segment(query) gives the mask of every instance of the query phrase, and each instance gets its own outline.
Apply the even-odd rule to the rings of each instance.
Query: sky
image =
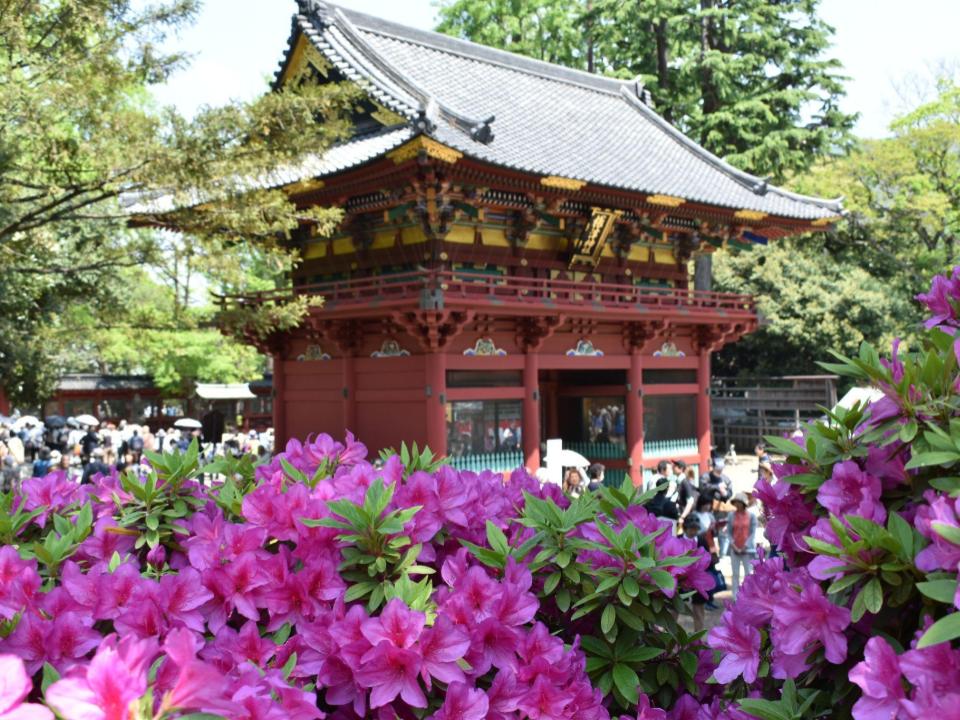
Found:
[[[820,15],[836,29],[832,54],[841,61],[849,79],[842,109],[861,114],[855,133],[863,137],[883,137],[895,115],[909,108],[930,87],[939,67],[960,70],[960,45],[955,38],[960,19],[960,0],[821,0]],[[192,54],[191,64],[154,93],[161,104],[173,104],[190,115],[202,104],[216,105],[231,99],[247,100],[264,91],[282,56],[290,30],[290,19],[296,7],[294,0],[206,0],[195,24],[183,30],[171,45]],[[437,8],[432,0],[339,0],[343,6],[422,29],[432,29]]]

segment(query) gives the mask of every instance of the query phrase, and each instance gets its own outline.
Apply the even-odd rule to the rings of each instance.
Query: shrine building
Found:
[[[841,213],[840,203],[794,194],[734,168],[700,147],[660,118],[640,84],[593,75],[430,32],[417,30],[313,0],[302,0],[275,87],[304,82],[353,82],[367,98],[354,118],[354,136],[280,179],[299,206],[339,206],[345,217],[332,237],[315,236],[305,227],[292,241],[303,257],[287,291],[223,298],[224,305],[256,303],[297,292],[325,298],[298,330],[273,335],[263,346],[273,356],[274,420],[278,441],[324,431],[341,437],[348,428],[373,450],[415,441],[449,457],[458,468],[538,468],[544,440],[551,438],[608,467],[608,475],[634,478],[663,458],[703,463],[710,452],[710,354],[756,328],[759,319],[752,297],[693,290],[689,270],[691,257],[726,245],[741,248],[827,228]]]

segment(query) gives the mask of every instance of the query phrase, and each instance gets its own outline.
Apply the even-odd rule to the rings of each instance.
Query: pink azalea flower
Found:
[[[205,586],[213,593],[214,597],[208,621],[211,630],[216,632],[226,623],[234,609],[249,620],[259,621],[256,591],[267,584],[269,580],[255,555],[248,552],[242,554],[229,564],[209,570],[203,576]]]
[[[864,653],[864,659],[849,671],[849,680],[861,688],[863,695],[853,706],[853,716],[855,720],[888,720],[897,716],[901,700],[905,698],[897,655],[887,642],[879,637],[872,637],[867,642]]]
[[[165,671],[169,682],[161,683],[160,678],[163,672],[158,676],[158,685],[169,685],[172,678],[172,686],[162,696],[161,708],[169,711],[174,709],[216,712],[231,709],[233,704],[224,702],[228,687],[226,679],[220,671],[196,658],[197,651],[203,644],[186,628],[178,628],[170,632],[163,646],[167,658],[161,671]]]
[[[421,612],[411,610],[402,600],[394,598],[387,603],[380,616],[366,620],[361,627],[361,631],[368,642],[375,646],[380,642],[385,640],[399,648],[408,648],[417,641],[425,625],[425,615]]]
[[[110,636],[100,647],[96,655],[87,667],[76,671],[52,684],[47,690],[45,697],[47,703],[65,720],[130,720],[130,704],[142,696],[147,690],[147,672],[157,653],[157,643],[152,640],[137,640],[128,637],[118,643],[115,636]]]
[[[917,294],[916,299],[927,306],[932,316],[924,323],[927,328],[947,326],[943,329],[949,329],[957,325],[956,303],[960,298],[960,268],[955,268],[949,278],[939,274],[932,279],[930,291],[926,293]]]
[[[8,545],[0,547],[0,618],[11,619],[33,601],[41,586],[41,579],[37,570],[37,564],[35,560],[22,560],[15,548]]]
[[[639,694],[636,720],[666,720],[667,714],[665,710],[653,707],[648,696],[644,693]]]
[[[759,480],[755,486],[755,495],[763,504],[767,518],[766,535],[769,540],[795,562],[797,555],[806,556],[807,550],[802,538],[808,533],[810,527],[816,520],[813,507],[794,485],[784,482],[771,483],[765,480]]]
[[[955,528],[960,527],[960,499],[954,500],[932,492],[926,492],[924,498],[928,504],[919,506],[915,518],[915,524],[920,533],[932,542],[916,556],[917,567],[925,572],[932,572],[939,569],[955,570],[960,562],[960,546],[951,542],[935,531],[932,523],[938,523]]]
[[[58,670],[62,671],[85,656],[102,642],[102,636],[89,625],[93,622],[79,613],[67,612],[49,621],[31,613],[24,614],[11,635],[4,642],[0,643],[0,647],[21,657],[24,661],[30,674],[37,672],[44,662],[48,662]]]
[[[499,669],[514,668],[516,664],[516,655],[515,650],[518,637],[518,632],[513,628],[505,626],[494,619],[489,618],[473,628],[470,633],[471,641],[471,646],[466,659],[477,676],[484,674],[493,666]]]
[[[434,720],[482,720],[486,718],[489,705],[488,698],[482,690],[472,689],[462,682],[454,682],[448,686],[443,704],[439,711],[431,716]]]
[[[0,655],[0,720],[53,720],[53,715],[48,709],[41,705],[23,702],[32,688],[32,684],[21,659],[11,655]]]
[[[836,516],[841,518],[848,514],[855,514],[882,524],[886,518],[886,510],[881,501],[882,488],[879,479],[862,471],[855,461],[845,461],[834,465],[831,478],[821,485],[817,494],[818,502]]]
[[[710,647],[721,652],[721,660],[714,672],[714,676],[718,682],[726,684],[741,676],[749,684],[756,680],[760,659],[761,638],[759,631],[737,616],[734,610],[727,609],[723,614],[722,622],[709,631],[708,642]]]
[[[784,653],[791,655],[807,651],[813,643],[820,642],[824,647],[827,660],[838,665],[846,659],[847,641],[844,631],[850,623],[850,611],[846,608],[839,607],[830,602],[819,585],[809,582],[804,584],[799,594],[792,592],[785,595],[774,609],[774,644]]]
[[[568,694],[559,689],[554,683],[541,676],[536,678],[532,686],[519,702],[519,709],[533,720],[560,720],[567,717],[565,710],[571,699]]]
[[[449,683],[464,679],[464,672],[456,662],[463,658],[470,646],[470,639],[464,631],[456,626],[444,615],[439,615],[432,627],[427,629],[419,636],[418,649],[422,658],[421,675],[428,689],[431,689],[431,677],[445,683]]]
[[[203,586],[201,574],[194,569],[187,567],[174,574],[163,575],[159,582],[159,604],[171,625],[185,627],[199,633],[204,632],[204,619],[199,609],[214,596]]]
[[[371,688],[370,701],[370,708],[378,708],[400,696],[402,700],[412,707],[427,707],[427,701],[417,681],[421,663],[420,656],[415,652],[397,647],[388,641],[381,641],[377,646],[365,653],[362,659],[362,665],[356,673],[357,681],[365,687]]]

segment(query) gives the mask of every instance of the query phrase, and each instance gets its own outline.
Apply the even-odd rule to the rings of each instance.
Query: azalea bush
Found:
[[[708,639],[718,661],[713,680],[726,685],[727,708],[766,720],[851,716],[857,720],[884,720],[955,717],[960,703],[960,595],[958,580],[960,565],[960,267],[949,277],[935,277],[930,292],[919,297],[931,313],[921,346],[904,353],[895,341],[890,358],[882,358],[870,345],[863,345],[858,356],[823,365],[826,369],[880,389],[883,397],[869,405],[836,410],[809,427],[802,440],[768,439],[787,459],[776,471],[777,482],[759,482],[756,493],[766,507],[767,535],[779,554],[761,561]]]
[[[323,434],[304,443],[294,440],[266,465],[232,457],[202,468],[195,445],[184,453],[148,454],[146,464],[78,486],[59,472],[30,480],[0,499],[0,718],[63,718],[67,720],[164,720],[177,717],[311,720],[315,718],[538,718],[603,719],[622,713],[647,718],[664,716],[651,705],[710,701],[722,689],[706,682],[714,668],[712,653],[677,622],[686,596],[712,588],[705,554],[644,510],[645,496],[626,484],[569,502],[555,486],[544,486],[520,469],[505,482],[501,474],[458,472],[424,452],[387,453],[376,467],[368,461],[366,448],[349,435],[343,444]]]

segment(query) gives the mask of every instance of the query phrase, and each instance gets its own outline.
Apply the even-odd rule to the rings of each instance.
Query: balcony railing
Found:
[[[283,300],[301,294],[322,296],[329,310],[352,306],[439,302],[464,305],[526,305],[540,309],[574,307],[630,310],[697,311],[711,311],[726,314],[755,315],[754,297],[747,295],[666,288],[661,289],[603,282],[590,282],[433,270],[423,271],[298,286],[294,288],[241,295],[217,296],[222,308],[259,304],[270,301]]]

